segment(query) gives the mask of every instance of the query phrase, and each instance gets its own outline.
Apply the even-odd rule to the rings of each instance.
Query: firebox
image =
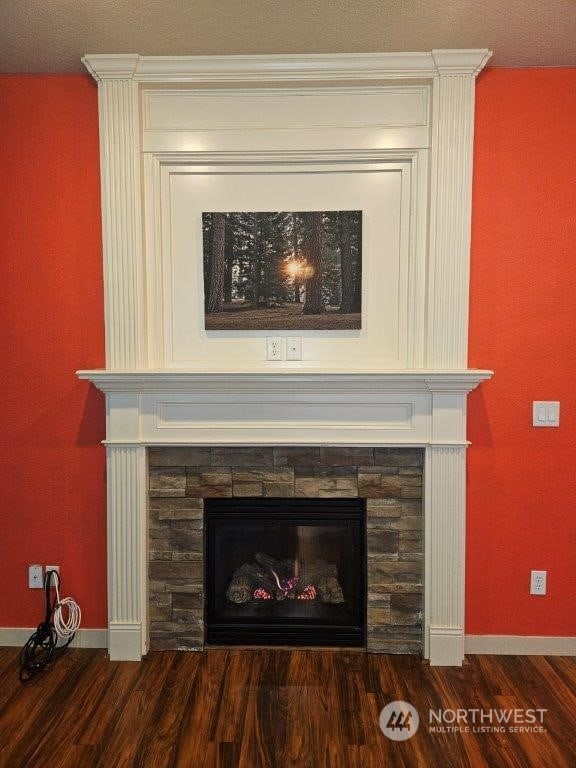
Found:
[[[205,500],[205,528],[206,644],[361,646],[365,643],[366,562],[365,553],[365,503],[363,499],[217,498]]]

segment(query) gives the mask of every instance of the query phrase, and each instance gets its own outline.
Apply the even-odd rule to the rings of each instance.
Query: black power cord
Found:
[[[68,647],[74,638],[75,633],[69,635],[65,644],[58,647],[58,635],[54,626],[54,613],[58,606],[58,589],[61,582],[57,571],[51,570],[46,572],[44,579],[45,601],[45,618],[38,626],[36,631],[30,637],[20,653],[20,665],[19,678],[22,683],[26,682],[40,672],[44,670],[49,663],[59,657]],[[53,602],[51,600],[50,591],[52,579],[54,581],[55,593]]]

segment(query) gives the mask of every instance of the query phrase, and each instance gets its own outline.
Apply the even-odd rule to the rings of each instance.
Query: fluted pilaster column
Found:
[[[106,353],[106,367],[115,371],[144,368],[146,357],[146,335],[144,321],[144,273],[141,228],[140,143],[138,86],[133,77],[139,58],[136,54],[112,57],[100,56],[84,57],[83,62],[98,82],[99,110],[102,219],[104,263]]]
[[[428,448],[427,468],[428,476],[426,506],[429,516],[427,522],[427,549],[429,582],[426,586],[430,596],[429,605],[429,656],[431,665],[460,665],[464,657],[464,591],[465,533],[465,474],[466,446],[432,446]]]
[[[146,525],[147,509],[146,492],[147,484],[146,447],[109,444],[107,448],[108,524],[108,604],[109,626],[109,652],[111,660],[138,660],[147,652],[146,595],[147,576],[146,567]]]
[[[432,51],[438,74],[434,77],[433,100],[433,129],[430,204],[430,275],[428,304],[430,315],[426,361],[426,367],[440,369],[467,368],[469,266],[475,78],[489,56],[488,52],[482,58],[451,51]]]

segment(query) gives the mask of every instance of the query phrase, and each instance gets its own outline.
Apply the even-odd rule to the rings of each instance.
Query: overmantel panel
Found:
[[[110,368],[129,369],[138,366],[156,367],[160,362],[156,353],[157,345],[143,326],[150,313],[145,285],[145,248],[141,241],[142,187],[137,156],[143,152],[247,152],[266,149],[293,151],[352,148],[357,150],[422,148],[430,146],[432,161],[429,206],[419,203],[411,213],[430,241],[427,272],[414,291],[421,305],[419,327],[427,326],[426,356],[408,340],[416,351],[404,364],[452,369],[464,366],[466,354],[472,127],[474,79],[491,54],[483,49],[415,53],[215,57],[142,57],[135,54],[86,56],[83,61],[99,84],[102,155],[103,231],[105,246],[105,268],[107,359]],[[344,106],[348,97],[372,102],[371,114],[358,117],[359,110],[345,110],[341,118],[318,108],[307,126],[274,127],[273,110],[263,110],[262,124],[269,128],[250,128],[252,117],[244,116],[244,131],[230,127],[234,110],[214,116],[216,127],[193,131],[177,127],[188,119],[180,114],[154,134],[160,145],[147,141],[146,120],[154,126],[153,112],[141,111],[142,93],[149,92],[149,100],[161,102],[162,96],[152,94],[172,91],[172,97],[191,88],[237,92],[223,101],[239,103],[239,94],[260,89],[276,101],[289,92],[297,100],[311,95],[294,95],[294,83],[301,92],[311,87],[330,105],[339,93]],[[388,118],[383,104],[387,99],[393,116]],[[191,96],[182,95],[184,106]],[[124,98],[114,98],[117,90]]]

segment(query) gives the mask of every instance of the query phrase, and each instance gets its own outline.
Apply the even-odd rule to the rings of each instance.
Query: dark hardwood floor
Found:
[[[359,651],[289,650],[212,650],[201,653],[172,652],[152,653],[142,662],[109,662],[104,650],[71,650],[24,686],[18,681],[18,649],[0,647],[0,767],[5,768],[169,768],[380,768],[391,766],[414,768],[574,768],[576,764],[576,659],[563,657],[470,657],[462,668],[432,668],[415,657],[371,655]],[[505,710],[544,709],[543,733],[505,732],[468,732],[430,732],[429,710]],[[420,727],[412,738],[401,742],[390,741],[379,728],[379,712],[391,700],[407,700],[419,711]]]

